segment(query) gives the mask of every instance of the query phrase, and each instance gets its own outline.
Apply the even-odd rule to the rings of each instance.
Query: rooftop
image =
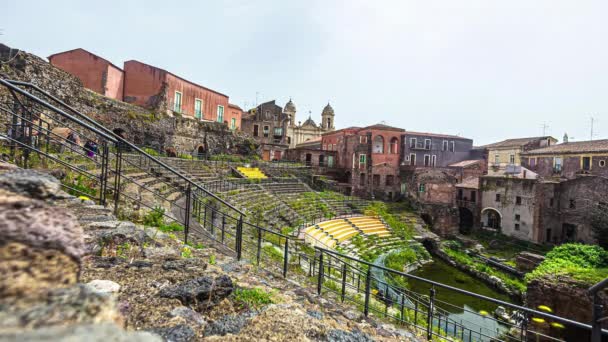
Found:
[[[461,183],[456,184],[456,187],[466,188],[473,189],[479,189],[479,178],[477,177],[469,177],[461,182]]]
[[[477,164],[483,160],[465,160],[463,161],[462,161],[448,165],[450,167],[466,167],[471,166]]]
[[[359,129],[359,131],[364,130],[382,130],[397,131],[402,132],[406,131],[404,129],[391,126],[383,124],[375,124],[370,126],[364,127]]]
[[[442,134],[425,132],[407,131],[406,129],[405,135],[415,135],[433,137],[444,138],[457,139],[461,139],[472,140],[467,138],[456,135]]]
[[[482,146],[480,148],[498,148],[513,147],[517,147],[522,146],[534,141],[545,139],[552,139],[553,141],[557,141],[556,139],[550,136],[541,136],[537,137],[530,137],[520,138],[508,139],[498,142]]]
[[[104,58],[89,51],[82,48],[75,48],[77,49],[68,50],[61,52],[56,53],[48,56],[47,58],[49,61],[54,57],[60,55],[77,51],[82,51],[102,60],[106,62],[112,66],[122,71],[123,69],[117,66],[111,62]]]
[[[572,142],[564,143],[542,148],[528,151],[523,153],[525,155],[538,155],[542,154],[565,153],[576,153],[599,152],[608,152],[608,138],[603,140],[598,140],[584,141]]]
[[[125,64],[129,62],[134,62],[142,64],[147,66],[161,71],[171,75],[181,80],[189,83],[196,86],[212,92],[222,96],[228,97],[229,96],[219,92],[196,83],[188,80],[184,78],[170,72],[164,69],[156,67],[146,63],[136,60],[130,60],[125,62]]]

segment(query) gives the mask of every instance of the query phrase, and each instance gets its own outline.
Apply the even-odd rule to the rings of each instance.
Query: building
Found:
[[[120,68],[107,60],[81,48],[67,51],[48,56],[48,60],[52,65],[73,75],[81,81],[84,87],[107,97],[122,101],[123,99],[123,93],[124,71]]]
[[[289,147],[289,143],[287,135],[287,128],[291,119],[289,115],[283,111],[282,107],[277,105],[274,100],[260,104],[247,112],[242,119],[241,130],[249,134],[260,143],[262,151],[263,160],[269,161],[282,159],[285,152]]]
[[[593,174],[608,177],[608,139],[604,140],[599,140],[572,142],[568,142],[528,151],[522,153],[522,165],[538,173],[541,177],[550,178],[559,178],[572,179],[581,174]]]
[[[322,139],[322,150],[336,151],[336,166],[343,170],[342,176],[337,179],[340,183],[348,185],[348,191],[353,194],[391,199],[399,194],[401,187],[399,173],[401,137],[404,131],[403,129],[381,124],[378,124],[362,128],[352,127],[323,134]]]
[[[473,140],[453,135],[449,135],[406,131],[402,138],[403,144],[403,164],[407,166],[418,167],[446,167],[451,164],[470,159],[482,159],[481,155],[475,155],[473,149]]]
[[[287,130],[288,141],[290,148],[294,148],[298,145],[309,140],[313,140],[321,137],[321,134],[335,130],[334,123],[335,114],[333,109],[329,103],[326,105],[321,114],[321,123],[317,125],[310,115],[302,124],[300,120],[296,125],[296,108],[294,103],[290,99],[285,106],[283,112],[288,115],[289,119]]]
[[[486,152],[489,167],[496,166],[517,165],[521,165],[520,157],[521,153],[531,150],[546,147],[553,145],[558,141],[554,138],[549,136],[543,136],[541,137],[533,137],[509,139],[499,142],[483,146],[482,147]]]
[[[232,129],[236,129],[241,126],[242,110],[237,106],[230,104],[228,96],[183,78],[165,70],[134,60],[125,62],[122,70],[108,61],[81,48],[55,54],[48,57],[51,64],[77,77],[82,81],[84,86],[98,93],[111,98],[172,115],[177,115],[203,121],[213,121],[223,123]]]
[[[534,235],[538,227],[537,217],[542,206],[537,201],[537,192],[540,187],[537,174],[520,166],[510,165],[493,174],[481,177],[479,188],[481,195],[481,228],[497,230],[506,235],[529,241],[534,241]]]

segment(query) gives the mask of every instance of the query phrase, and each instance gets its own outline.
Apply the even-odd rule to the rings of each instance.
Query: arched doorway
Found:
[[[420,216],[425,223],[426,224],[430,227],[433,227],[433,220],[431,216],[431,215],[424,213],[420,215]]]
[[[373,153],[377,153],[381,154],[384,153],[384,139],[382,136],[378,135],[373,140]]]
[[[205,154],[205,151],[204,146],[200,145],[197,149],[197,157],[199,160],[204,158]]]
[[[486,208],[482,210],[482,226],[488,228],[497,229],[497,230],[501,228],[501,224],[502,216],[499,211],[493,208]]]
[[[464,234],[468,234],[472,231],[474,223],[474,217],[472,212],[468,208],[460,207],[459,210],[459,229],[460,233]]]

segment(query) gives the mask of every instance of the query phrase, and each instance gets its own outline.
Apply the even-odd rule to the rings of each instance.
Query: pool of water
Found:
[[[462,294],[449,290],[440,288],[436,288],[436,299],[441,302],[450,303],[450,305],[441,303],[437,304],[443,309],[449,312],[449,318],[457,322],[461,322],[472,330],[481,331],[485,334],[491,335],[504,332],[508,329],[505,325],[497,323],[493,318],[492,314],[497,307],[497,305],[490,302]],[[426,264],[411,274],[482,295],[512,303],[513,301],[506,295],[499,292],[487,285],[483,282],[455,268],[440,260],[435,259],[433,263]],[[418,293],[428,295],[430,290],[430,285],[420,281],[412,280],[408,280],[411,290]],[[485,317],[478,315],[482,311],[488,312],[488,316]]]

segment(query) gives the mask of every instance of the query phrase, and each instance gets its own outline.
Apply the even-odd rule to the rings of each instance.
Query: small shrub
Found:
[[[216,264],[216,257],[213,253],[211,256],[210,254],[209,260],[209,264],[214,265]]]
[[[272,292],[271,294],[259,288],[237,288],[234,293],[234,301],[244,307],[255,308],[265,305],[271,304],[275,303]]]
[[[155,157],[160,156],[159,152],[151,148],[147,147],[146,147],[142,149],[143,151],[151,156]]]
[[[181,252],[181,257],[184,258],[192,258],[193,256],[192,250],[187,246],[183,247],[183,248]]]
[[[159,227],[164,224],[164,217],[165,209],[160,207],[155,207],[152,211],[148,212],[143,218],[143,224],[147,226],[158,227]]]

